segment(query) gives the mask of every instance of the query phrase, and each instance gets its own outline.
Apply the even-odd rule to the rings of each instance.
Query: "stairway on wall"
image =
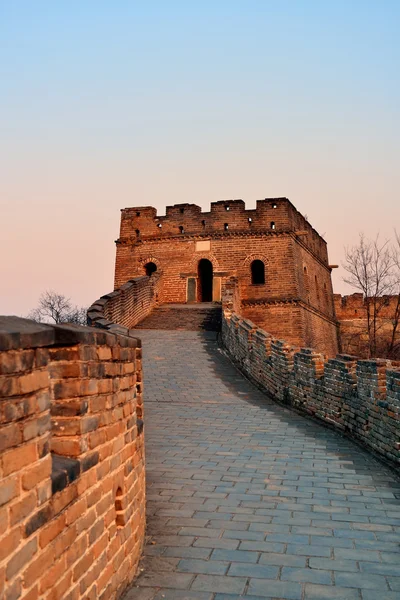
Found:
[[[195,304],[163,304],[153,310],[149,316],[148,316],[135,326],[135,329],[185,330],[219,331],[221,328],[221,317],[222,309],[220,304],[212,303],[197,303]]]

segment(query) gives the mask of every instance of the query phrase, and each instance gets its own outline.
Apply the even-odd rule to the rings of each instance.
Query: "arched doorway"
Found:
[[[211,262],[207,259],[201,259],[198,264],[198,302],[212,302],[213,286],[213,267]]]
[[[153,262],[148,262],[148,263],[144,265],[144,267],[146,275],[150,277],[151,275],[157,271],[157,267],[155,263]]]

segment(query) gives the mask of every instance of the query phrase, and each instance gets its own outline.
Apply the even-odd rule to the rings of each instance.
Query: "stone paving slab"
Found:
[[[186,331],[141,330],[136,332],[143,341],[144,356],[145,424],[147,474],[147,541],[139,575],[125,596],[125,600],[213,600],[256,599],[318,600],[339,598],[343,600],[394,600],[400,598],[400,482],[391,471],[345,437],[274,403],[239,374],[218,347],[215,334]]]

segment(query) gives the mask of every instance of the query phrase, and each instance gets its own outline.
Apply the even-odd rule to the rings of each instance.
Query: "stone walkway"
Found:
[[[339,598],[343,600],[400,600],[400,485],[391,472],[347,439],[270,401],[238,373],[218,348],[214,335],[183,331],[137,331],[144,345],[145,410],[148,510],[148,538],[140,575],[126,595],[124,600],[223,600],[243,598],[309,600]]]

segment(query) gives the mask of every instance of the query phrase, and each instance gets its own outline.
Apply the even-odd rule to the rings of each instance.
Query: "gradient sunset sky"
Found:
[[[343,261],[343,247],[357,242],[358,233],[391,237],[395,226],[400,231],[400,1],[205,0],[199,1],[22,1],[0,0],[0,287],[0,313],[24,315],[36,305],[39,293],[50,288],[71,297],[77,305],[86,305],[112,289],[115,251],[121,207],[152,204],[163,214],[167,205],[190,201],[208,210],[211,201],[241,197],[253,209],[256,199],[286,195],[327,241],[331,264]],[[334,273],[334,290],[350,293],[342,281],[343,268]]]

